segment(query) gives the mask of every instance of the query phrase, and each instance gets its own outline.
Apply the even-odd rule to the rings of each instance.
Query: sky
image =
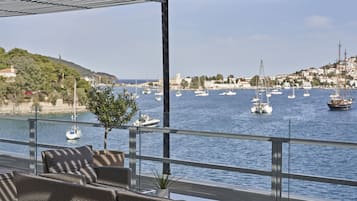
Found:
[[[211,76],[220,73],[226,76],[231,74],[237,77],[249,77],[259,73],[260,58],[264,60],[265,75],[273,75],[291,73],[308,67],[317,67],[337,61],[338,55],[338,42],[341,41],[342,49],[346,48],[348,56],[357,56],[357,17],[356,13],[357,1],[352,0],[198,0],[169,0],[170,76],[179,73],[183,76],[207,75]],[[15,47],[25,49],[31,52],[54,57],[61,57],[97,72],[107,72],[115,75],[120,79],[160,79],[162,75],[161,5],[155,2],[89,10],[40,15],[0,18],[0,46],[8,51]]]

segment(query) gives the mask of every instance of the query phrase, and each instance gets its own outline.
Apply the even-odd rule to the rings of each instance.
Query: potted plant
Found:
[[[158,197],[162,197],[169,198],[169,187],[173,182],[173,180],[170,180],[169,175],[167,174],[161,174],[157,171],[155,171],[153,172],[154,176],[154,184],[157,189],[156,190],[156,194]]]
[[[110,154],[107,150],[107,138],[110,131],[115,127],[125,124],[130,121],[137,111],[137,105],[135,100],[129,92],[128,94],[126,90],[122,93],[114,94],[113,90],[113,86],[100,89],[93,87],[89,90],[87,106],[88,110],[92,112],[97,117],[98,121],[102,123],[104,127],[104,152],[96,152],[96,154]],[[117,153],[118,161],[119,159],[123,160],[121,152],[119,155]],[[111,155],[107,157],[113,157]],[[110,165],[109,163],[104,165]]]

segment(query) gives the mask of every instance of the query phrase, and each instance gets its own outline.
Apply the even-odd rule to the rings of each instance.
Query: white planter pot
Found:
[[[157,189],[156,192],[156,196],[164,198],[170,198],[169,194],[170,195],[169,189]]]

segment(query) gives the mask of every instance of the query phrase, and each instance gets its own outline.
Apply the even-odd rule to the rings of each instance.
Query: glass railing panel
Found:
[[[357,200],[357,196],[356,191],[357,191],[357,187],[348,186],[332,184],[323,183],[317,182],[305,181],[290,179],[283,179],[284,191],[284,196],[292,198],[293,197],[299,197],[305,200],[339,200],[352,201]],[[287,187],[290,182],[289,188]],[[289,191],[287,191],[290,190],[290,194]]]
[[[291,138],[315,139],[317,144],[289,144],[285,144],[283,151],[284,155],[283,162],[283,172],[287,173],[303,175],[351,180],[357,181],[357,171],[355,167],[357,166],[357,147],[324,145],[319,145],[317,141],[322,141],[357,142],[356,130],[356,125],[348,122],[312,122],[291,121]],[[289,179],[284,179],[283,190],[291,194],[304,195],[311,197],[315,197],[336,200],[354,200],[353,198],[357,188],[344,185],[330,184],[319,182],[314,182]],[[344,115],[345,113],[337,113]]]
[[[11,118],[13,117],[8,118],[4,117],[6,118],[0,118],[0,138],[4,139],[20,141],[29,142],[29,123],[28,123],[27,119],[16,117],[18,118]],[[22,155],[28,155],[29,151],[28,146],[24,145],[20,145],[5,143],[0,143],[0,148],[1,152],[14,153]]]

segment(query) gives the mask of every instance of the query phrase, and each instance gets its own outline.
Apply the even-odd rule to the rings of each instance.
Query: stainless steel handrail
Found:
[[[278,181],[279,185],[272,183],[272,191],[276,191],[274,195],[277,201],[281,199],[281,182],[282,178],[294,179],[308,181],[327,183],[351,186],[357,186],[357,181],[340,178],[327,177],[288,173],[282,172],[282,166],[281,159],[278,159],[273,162],[271,171],[261,170],[224,165],[191,161],[141,155],[130,155],[138,159],[166,163],[178,164],[187,166],[221,170],[244,173],[272,177],[272,181]],[[272,148],[272,157],[276,155],[282,155],[281,145],[285,143],[310,145],[327,146],[332,146],[336,147],[357,149],[357,143],[351,142],[334,141],[322,140],[289,138],[264,136],[260,135],[251,135],[232,133],[188,130],[168,128],[157,128],[137,127],[125,125],[126,126],[117,127],[117,129],[125,129],[134,131],[136,136],[137,134],[148,133],[144,135],[150,135],[150,132],[161,133],[168,133],[178,135],[186,135],[206,137],[212,137],[232,139],[242,140],[261,141],[271,142],[274,146],[278,145],[278,148]],[[72,123],[71,121],[48,119],[28,119],[29,122],[34,121],[38,123],[70,124]],[[27,145],[31,146],[31,141],[27,142],[9,139],[0,139],[0,142],[21,145]],[[89,122],[78,122],[79,125],[91,127],[103,127],[102,124]],[[36,147],[47,148],[62,148],[63,146],[45,144],[36,142]],[[24,119],[19,119],[7,118],[4,120],[19,120],[24,121]],[[130,154],[126,154],[127,158]],[[279,166],[278,170],[275,169]]]

